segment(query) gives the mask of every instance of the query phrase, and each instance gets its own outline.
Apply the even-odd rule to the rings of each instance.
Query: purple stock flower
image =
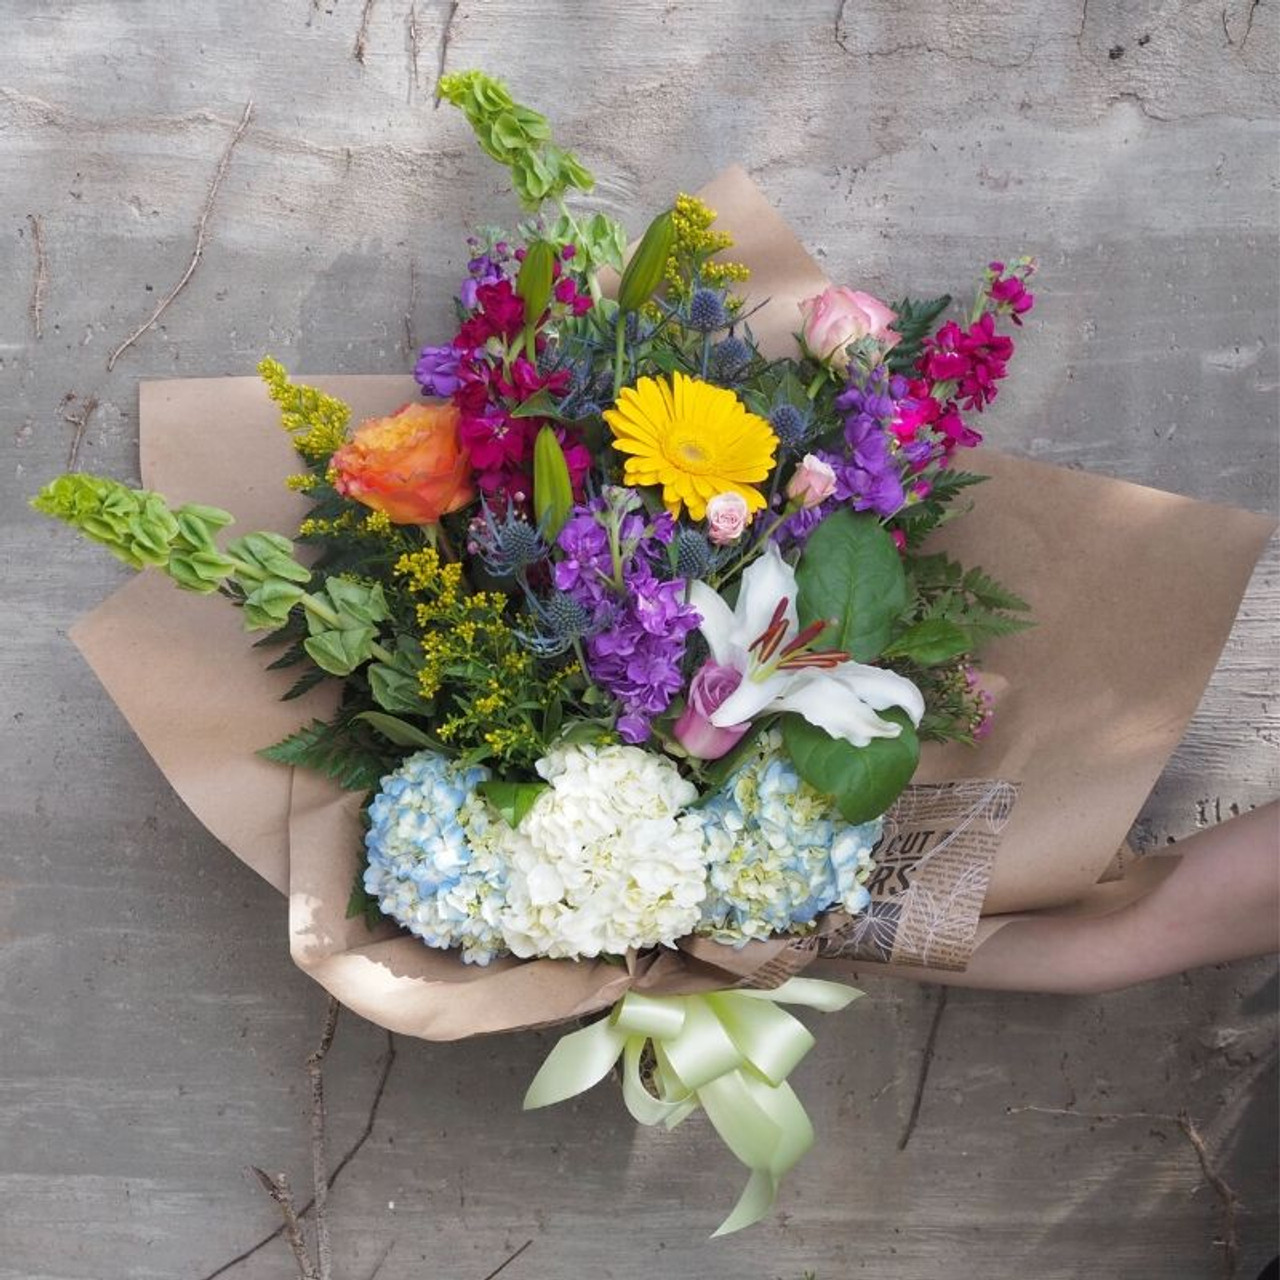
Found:
[[[625,490],[577,507],[557,539],[562,556],[553,569],[554,584],[579,602],[592,618],[591,632],[584,648],[589,677],[618,700],[623,711],[616,728],[627,742],[644,742],[652,717],[662,713],[683,686],[682,665],[687,637],[699,624],[700,614],[684,601],[685,585],[683,579],[660,579],[654,571],[668,562],[666,549],[674,534],[674,523],[667,513],[652,518],[637,508]],[[620,563],[615,566],[610,531],[615,528]]]
[[[414,369],[414,375],[424,394],[444,399],[450,398],[460,385],[459,364],[462,353],[451,345],[423,347]]]

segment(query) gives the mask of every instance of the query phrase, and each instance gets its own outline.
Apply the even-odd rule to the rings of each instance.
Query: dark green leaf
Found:
[[[356,715],[354,719],[367,723],[391,743],[399,747],[438,749],[435,740],[412,724],[397,717],[374,711],[366,711]]]
[[[886,362],[893,373],[909,371],[918,357],[924,340],[931,332],[935,323],[950,304],[952,299],[948,294],[938,298],[926,301],[903,299],[891,304],[898,318],[892,327],[902,336],[900,341],[887,356]]]
[[[797,571],[799,619],[803,627],[823,618],[834,623],[818,641],[823,646],[845,650],[858,662],[868,662],[879,655],[889,640],[893,623],[907,605],[907,587],[901,559],[891,537],[872,515],[837,511],[821,523],[811,536]]]
[[[310,668],[301,675],[281,697],[283,701],[293,700],[304,695],[324,681],[327,677],[327,673],[317,668]]]
[[[884,719],[897,723],[902,728],[899,737],[874,739],[865,747],[858,748],[841,739],[835,739],[800,716],[789,713],[782,718],[784,744],[799,775],[817,790],[833,797],[844,819],[852,825],[869,821],[885,812],[912,779],[919,760],[919,739],[907,716],[897,709],[879,712]]]
[[[329,778],[345,789],[367,791],[377,787],[383,777],[395,765],[393,760],[352,737],[349,724],[341,721],[329,724],[316,720],[281,741],[259,751],[259,755],[278,763],[311,769]]]
[[[543,388],[509,411],[509,416],[515,418],[547,418],[559,421],[566,420],[560,412],[557,403],[550,393]]]
[[[960,625],[942,618],[929,618],[910,627],[883,650],[884,657],[900,657],[908,659],[922,666],[934,666],[966,653],[970,646],[970,636]]]

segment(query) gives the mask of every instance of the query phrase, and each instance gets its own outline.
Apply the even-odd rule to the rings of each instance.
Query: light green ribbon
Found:
[[[674,1128],[700,1105],[731,1152],[751,1170],[751,1176],[734,1209],[713,1235],[726,1235],[761,1220],[772,1207],[781,1178],[814,1143],[812,1123],[786,1078],[814,1044],[813,1035],[779,1004],[799,1004],[828,1013],[843,1009],[863,993],[838,983],[794,977],[774,990],[734,989],[689,996],[651,996],[629,991],[606,1018],[561,1038],[541,1067],[524,1098],[525,1110],[546,1106],[583,1093],[605,1077],[621,1056],[623,1098],[638,1123]],[[655,1096],[642,1082],[640,1067],[645,1043],[653,1044]]]

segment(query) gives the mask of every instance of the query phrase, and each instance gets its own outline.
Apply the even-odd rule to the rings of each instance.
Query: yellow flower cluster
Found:
[[[319,482],[320,478],[314,474],[304,472],[287,476],[285,480],[285,487],[291,491],[302,493],[307,493],[313,490]]]
[[[483,746],[499,759],[532,763],[540,746],[536,731],[550,702],[559,697],[564,682],[577,668],[565,667],[544,678],[535,670],[535,662],[506,619],[507,597],[501,592],[467,591],[460,563],[445,563],[434,548],[426,548],[401,556],[393,569],[413,597],[423,659],[417,676],[422,697],[433,700],[445,687],[452,696],[452,711],[435,730],[442,741],[464,750]]]
[[[728,232],[711,230],[717,215],[706,203],[696,197],[681,193],[676,198],[672,217],[675,233],[673,249],[667,264],[666,277],[669,294],[677,300],[686,300],[692,290],[691,279],[695,271],[699,272],[702,285],[713,288],[723,288],[749,279],[749,269],[741,263],[711,261],[714,255],[733,246],[733,238]]]
[[[264,358],[258,366],[258,372],[266,384],[269,396],[281,407],[281,426],[293,436],[294,449],[309,462],[322,462],[344,443],[351,410],[345,403],[314,388],[292,383],[284,366],[274,359]]]

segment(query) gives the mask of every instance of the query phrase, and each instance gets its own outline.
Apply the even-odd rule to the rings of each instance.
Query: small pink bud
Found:
[[[786,493],[788,499],[806,509],[818,506],[833,494],[836,484],[836,474],[831,466],[813,454],[807,454],[796,468],[787,486]]]
[[[717,546],[725,546],[737,541],[746,529],[749,519],[749,509],[746,499],[738,492],[728,491],[714,496],[708,501],[706,511],[707,535],[711,543]]]

